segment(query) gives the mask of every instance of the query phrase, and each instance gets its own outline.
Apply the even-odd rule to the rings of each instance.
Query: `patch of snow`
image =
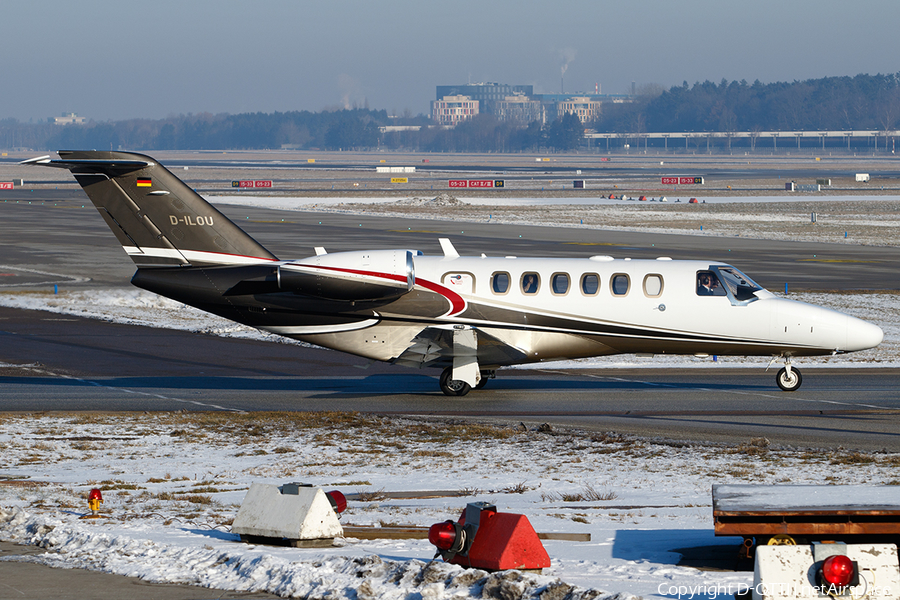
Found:
[[[897,454],[858,455],[853,469],[834,469],[847,457],[843,451],[807,453],[772,447],[759,438],[736,446],[676,445],[611,434],[536,431],[427,420],[305,414],[166,413],[126,415],[3,415],[0,419],[0,479],[24,480],[25,485],[0,484],[0,539],[43,547],[46,552],[22,558],[56,566],[86,568],[159,582],[184,583],[230,590],[267,591],[287,597],[381,598],[563,598],[666,598],[689,586],[719,591],[703,597],[724,600],[752,583],[752,572],[708,571],[678,565],[680,548],[712,547],[723,553],[736,553],[741,539],[713,536],[710,491],[713,483],[816,484],[882,485],[896,482]],[[279,484],[300,480],[347,494],[366,492],[370,498],[351,500],[341,522],[358,526],[428,525],[459,516],[466,502],[487,500],[503,511],[526,515],[537,531],[591,533],[592,542],[544,541],[553,565],[542,574],[486,573],[431,561],[435,549],[425,540],[342,540],[331,548],[303,549],[242,544],[228,528],[251,482]],[[464,498],[390,499],[378,493],[405,490],[465,490]],[[81,520],[88,490],[103,488],[102,520]]]

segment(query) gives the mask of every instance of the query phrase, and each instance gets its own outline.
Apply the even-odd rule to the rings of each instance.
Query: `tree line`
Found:
[[[753,83],[723,80],[718,84],[707,81],[690,86],[685,82],[668,90],[650,88],[646,93],[639,95],[634,103],[610,106],[592,126],[599,132],[622,133],[716,131],[869,130],[886,131],[895,130],[900,124],[900,73],[884,75],[858,75],[854,77],[832,77],[788,83],[761,84],[758,80]]]
[[[435,126],[427,116],[392,118],[384,110],[354,109],[316,112],[298,111],[269,113],[217,114],[191,114],[157,120],[135,119],[59,126],[48,123],[22,123],[13,119],[0,120],[0,147],[42,150],[90,148],[97,149],[168,150],[253,149],[283,148],[343,150],[380,148],[432,152],[524,152],[542,150],[566,151],[584,147],[584,128],[606,133],[630,134],[651,132],[803,130],[893,130],[900,125],[900,74],[864,75],[767,84],[723,80],[718,84],[707,81],[664,89],[659,86],[645,86],[631,103],[605,104],[597,120],[584,125],[573,115],[567,115],[548,124],[503,122],[485,113],[450,130]],[[418,125],[421,129],[381,133],[379,128],[388,125]]]
[[[222,114],[191,114],[159,120],[134,119],[60,126],[47,123],[25,124],[12,119],[0,121],[0,146],[7,148],[26,148],[42,150],[83,148],[98,149],[165,150],[264,149],[280,148],[346,150],[387,148],[434,152],[521,152],[540,147],[551,147],[563,150],[576,148],[583,138],[584,128],[576,116],[568,115],[545,127],[537,122],[528,124],[502,123],[491,115],[483,114],[452,129],[441,128],[424,116],[393,119],[383,110],[352,109],[314,113],[306,111],[266,113]],[[403,131],[382,134],[379,128],[388,125],[412,125],[421,127],[418,131]]]

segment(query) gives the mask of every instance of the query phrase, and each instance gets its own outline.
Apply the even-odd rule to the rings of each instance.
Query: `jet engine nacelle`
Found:
[[[373,251],[347,252],[324,254],[298,261],[286,263],[277,268],[278,289],[336,301],[373,301],[397,298],[411,291],[415,284],[414,251],[406,250],[378,250]]]

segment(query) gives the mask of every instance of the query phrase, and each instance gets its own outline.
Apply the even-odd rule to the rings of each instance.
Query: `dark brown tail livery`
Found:
[[[135,153],[104,151],[59,151],[60,160],[53,160],[48,156],[28,160],[23,163],[70,170],[126,251],[138,267],[237,265],[276,261],[276,257],[243,231],[153,158]]]

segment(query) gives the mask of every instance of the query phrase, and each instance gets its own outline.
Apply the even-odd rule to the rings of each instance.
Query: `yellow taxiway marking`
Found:
[[[609,243],[593,242],[595,243],[587,242],[564,242],[565,245],[569,245],[592,246],[621,246],[624,244],[613,243]]]
[[[862,260],[840,259],[826,259],[810,258],[808,259],[799,259],[798,262],[809,262],[832,263],[877,263],[882,261],[872,260]]]

